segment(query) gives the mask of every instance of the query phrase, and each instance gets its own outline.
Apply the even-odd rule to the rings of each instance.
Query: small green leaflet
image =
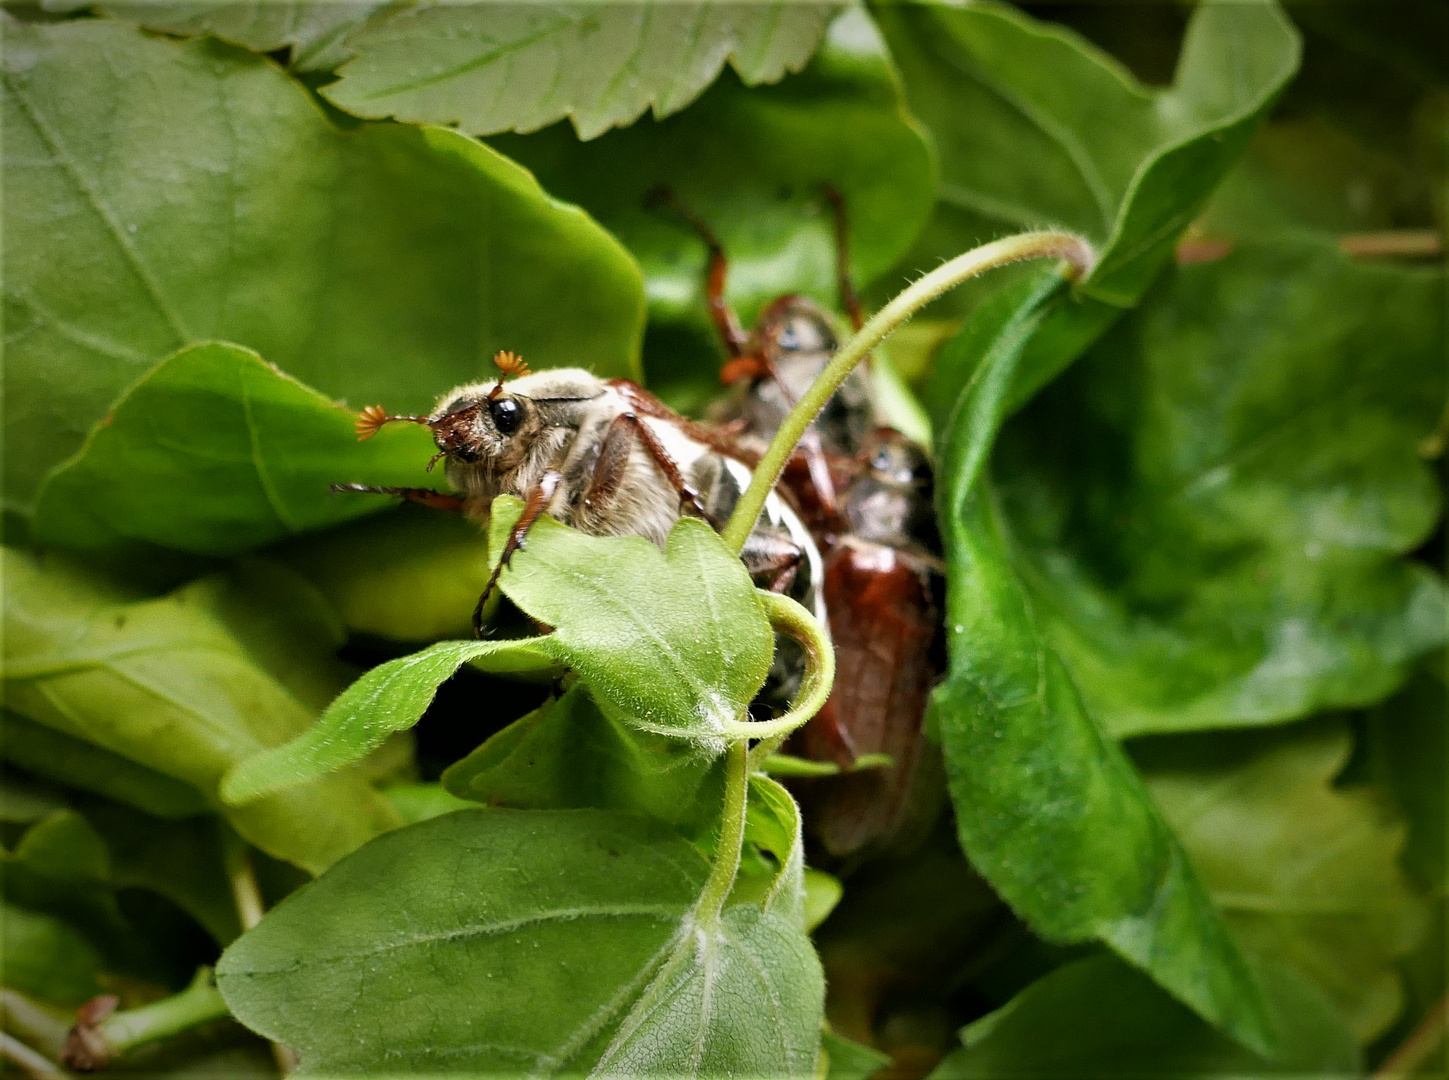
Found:
[[[32,535],[43,544],[88,549],[135,539],[202,554],[231,555],[288,535],[333,524],[388,507],[382,500],[332,493],[332,482],[425,487],[432,481],[421,465],[433,451],[428,431],[412,425],[392,425],[359,446],[352,426],[356,414],[284,375],[250,350],[222,342],[188,347],[166,359],[129,390],[94,429],[77,455],[48,476],[37,499]]]

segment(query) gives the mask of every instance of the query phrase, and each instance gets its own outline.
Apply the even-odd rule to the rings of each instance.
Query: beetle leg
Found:
[[[713,527],[718,528],[705,506],[701,496],[685,479],[679,468],[653,430],[636,414],[627,411],[615,417],[606,434],[589,488],[585,495],[585,502],[605,500],[612,497],[621,479],[634,438],[642,445],[670,484],[680,496],[681,505],[689,505],[696,513]]]
[[[826,183],[823,187],[824,196],[831,204],[834,220],[838,287],[841,302],[851,321],[853,329],[858,332],[864,323],[862,308],[852,283],[849,262],[849,234],[847,213],[843,197],[833,185]]]
[[[669,187],[659,187],[648,198],[649,204],[666,206],[701,238],[709,248],[709,260],[706,278],[706,298],[710,314],[728,355],[733,359],[745,354],[749,341],[737,315],[724,296],[728,273],[728,262],[721,243],[705,221],[684,204]]]
[[[482,636],[482,616],[484,605],[497,583],[502,571],[509,563],[513,554],[525,546],[527,533],[542,514],[555,493],[562,478],[560,473],[551,469],[544,472],[538,483],[527,499],[523,512],[511,531],[500,558],[475,606],[472,620],[475,636]]]
[[[371,493],[398,496],[407,501],[417,503],[435,509],[457,512],[462,510],[464,500],[461,496],[422,488],[367,485],[355,483],[336,483],[331,486],[332,491],[342,493]]]

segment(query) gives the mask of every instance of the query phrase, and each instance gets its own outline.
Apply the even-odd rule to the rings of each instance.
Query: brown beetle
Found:
[[[837,682],[827,705],[791,741],[787,749],[814,760],[839,765],[842,774],[794,782],[807,811],[807,826],[833,856],[844,857],[880,848],[908,845],[925,831],[944,801],[940,753],[921,731],[928,695],[944,668],[941,628],[943,577],[933,513],[931,468],[926,454],[901,433],[881,424],[865,365],[855,369],[812,426],[786,468],[785,485],[825,556],[824,600],[837,657]],[[722,382],[747,384],[732,425],[744,443],[762,449],[808,385],[826,366],[839,344],[834,318],[815,302],[801,296],[783,296],[764,307],[753,333],[746,333],[724,296],[729,267],[724,249],[709,227],[667,191],[653,195],[697,232],[710,250],[705,297],[726,353]],[[834,213],[839,297],[856,331],[863,315],[849,277],[847,220],[841,196],[825,188]],[[889,766],[855,769],[860,762],[889,757]]]

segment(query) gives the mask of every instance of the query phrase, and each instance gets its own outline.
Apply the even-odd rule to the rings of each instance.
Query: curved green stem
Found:
[[[728,546],[736,553],[741,551],[785,465],[803,435],[854,366],[894,330],[930,302],[957,285],[985,271],[1017,261],[1034,258],[1063,258],[1069,262],[1068,275],[1074,278],[1088,273],[1096,258],[1089,244],[1077,235],[1061,232],[1034,232],[994,241],[954,258],[916,281],[884,306],[837,353],[803,395],[782,424],[754,472],[753,478],[721,534]]]
[[[748,782],[752,759],[747,748],[752,738],[774,743],[804,723],[818,711],[828,697],[834,676],[834,651],[819,624],[801,605],[786,597],[760,590],[757,594],[773,627],[799,641],[806,650],[806,667],[800,691],[788,712],[769,722],[734,722],[726,727],[725,735],[735,738],[727,752],[724,801],[719,842],[713,866],[695,910],[697,922],[709,925],[718,919],[738,873],[745,828]]]
[[[725,723],[724,734],[728,737],[755,740],[771,740],[790,733],[808,721],[824,704],[832,688],[835,671],[834,650],[821,627],[805,608],[790,598],[760,590],[757,594],[773,627],[798,641],[805,649],[806,665],[800,689],[789,711],[775,719],[767,721],[733,721]]]

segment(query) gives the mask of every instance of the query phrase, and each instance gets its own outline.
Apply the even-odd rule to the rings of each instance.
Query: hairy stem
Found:
[[[837,353],[803,395],[782,424],[756,468],[750,484],[721,534],[728,546],[736,553],[741,551],[785,465],[803,435],[854,366],[892,332],[922,308],[957,285],[988,270],[1018,261],[1034,258],[1066,258],[1070,276],[1077,277],[1089,271],[1096,257],[1085,239],[1065,232],[1034,232],[995,241],[962,254],[920,278],[884,306]]]
[[[708,926],[717,923],[739,868],[745,826],[747,795],[747,741],[741,740],[731,745],[727,753],[724,802],[719,843],[712,868],[695,910],[697,923]]]
[[[801,687],[790,709],[781,716],[769,721],[736,721],[725,725],[725,735],[753,740],[770,740],[787,735],[807,722],[824,704],[830,693],[835,673],[835,659],[834,650],[820,625],[801,605],[787,597],[761,590],[757,593],[773,628],[795,639],[804,647],[806,655],[806,669],[802,677]]]

